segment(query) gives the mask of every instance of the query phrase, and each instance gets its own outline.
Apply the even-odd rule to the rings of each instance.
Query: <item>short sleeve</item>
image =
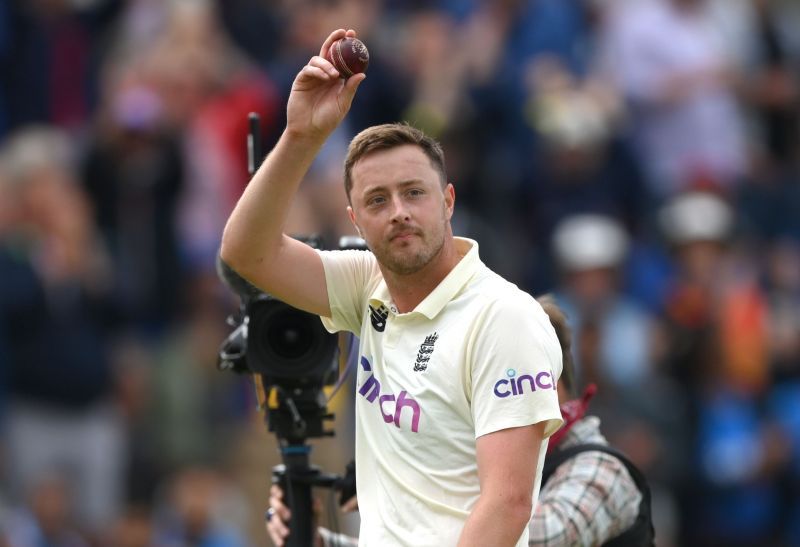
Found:
[[[476,438],[495,431],[545,422],[544,437],[548,437],[560,427],[562,422],[556,387],[562,368],[561,350],[554,330],[541,306],[530,296],[521,292],[518,296],[504,298],[493,302],[479,320],[471,355],[471,386],[472,408]]]
[[[359,250],[343,250],[341,251],[318,251],[323,263],[331,313],[331,317],[322,317],[322,323],[329,332],[347,331],[359,335],[362,319],[368,296],[374,288],[380,278],[380,272],[375,259],[371,252]]]

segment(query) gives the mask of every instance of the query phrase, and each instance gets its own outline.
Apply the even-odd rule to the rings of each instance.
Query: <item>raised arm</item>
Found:
[[[312,248],[285,235],[283,231],[291,201],[302,179],[322,145],[348,112],[357,88],[365,76],[358,73],[344,81],[325,56],[332,43],[345,36],[355,37],[355,31],[339,29],[330,34],[321,47],[320,54],[311,58],[298,74],[293,83],[287,106],[287,125],[279,140],[251,180],[229,218],[224,230],[220,255],[223,261],[251,283],[291,305],[319,315],[330,316],[330,311],[322,261]]]

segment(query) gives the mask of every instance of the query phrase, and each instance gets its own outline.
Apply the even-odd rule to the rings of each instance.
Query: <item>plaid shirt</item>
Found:
[[[623,532],[633,524],[637,516],[642,495],[623,463],[613,456],[597,451],[588,451],[579,454],[561,464],[541,490],[536,511],[529,524],[529,545],[542,547],[571,546],[593,546],[600,545]],[[588,416],[576,422],[561,442],[561,446],[565,448],[576,444],[591,443],[608,444],[599,429],[600,419],[593,416]]]

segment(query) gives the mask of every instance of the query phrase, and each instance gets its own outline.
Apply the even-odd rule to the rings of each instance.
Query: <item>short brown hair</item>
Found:
[[[352,169],[357,161],[373,152],[390,149],[408,144],[418,146],[430,160],[433,167],[440,173],[442,184],[446,183],[446,175],[444,155],[441,145],[422,131],[406,123],[393,123],[369,127],[362,131],[353,138],[349,146],[344,165],[344,183],[346,193],[349,201],[353,184],[352,177]]]
[[[574,363],[571,351],[571,341],[572,337],[570,328],[565,314],[557,304],[554,298],[551,294],[546,294],[536,298],[548,316],[551,323],[554,328],[562,351],[562,373],[560,379],[569,394],[575,396],[575,378]]]

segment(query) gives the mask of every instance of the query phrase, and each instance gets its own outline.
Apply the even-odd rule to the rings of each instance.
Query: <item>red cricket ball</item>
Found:
[[[326,58],[339,72],[341,77],[346,79],[355,74],[365,72],[369,63],[369,53],[364,43],[356,38],[342,38],[333,43],[329,49]]]

